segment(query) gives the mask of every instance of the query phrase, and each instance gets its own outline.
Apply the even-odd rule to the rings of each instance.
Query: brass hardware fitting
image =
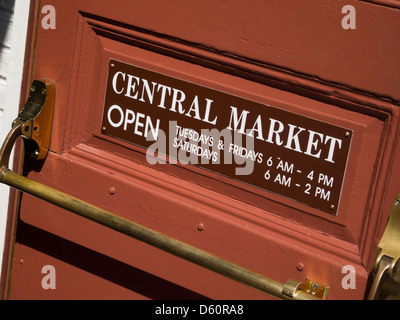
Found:
[[[375,259],[373,268],[374,278],[373,284],[372,284],[368,299],[373,300],[380,299],[383,282],[388,280],[393,282],[392,288],[396,287],[395,295],[399,295],[400,279],[400,269],[399,265],[400,257],[400,192],[393,202],[389,219],[385,230],[377,249],[376,259]],[[392,279],[387,279],[388,275]]]
[[[38,160],[42,160],[45,159],[49,151],[53,120],[55,103],[55,85],[52,81],[46,80],[36,81],[33,82],[31,89],[31,93],[27,103],[22,110],[18,118],[26,121],[22,127],[22,135],[26,138],[25,140],[34,142],[28,151],[31,158]]]
[[[26,152],[31,158],[39,160],[45,159],[49,151],[55,103],[55,83],[49,80],[46,79],[42,80],[35,80],[32,84],[29,96],[26,103],[20,112],[17,119],[13,121],[12,128],[5,140],[0,151],[0,179],[4,174],[8,169],[9,165],[9,158],[16,139],[21,136],[24,138]]]
[[[305,292],[320,299],[326,299],[329,291],[329,287],[308,279],[302,283],[292,279],[289,279],[284,286],[282,293],[286,295],[291,298],[295,298],[299,292]]]

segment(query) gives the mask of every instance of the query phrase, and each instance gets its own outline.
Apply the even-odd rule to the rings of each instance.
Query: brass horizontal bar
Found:
[[[29,194],[72,212],[83,217],[160,249],[222,275],[259,290],[278,299],[291,300],[322,300],[304,291],[298,291],[291,297],[283,293],[284,285],[276,281],[242,267],[180,241],[158,232],[128,220],[95,206],[54,189],[8,170],[3,173],[1,182],[9,186]]]

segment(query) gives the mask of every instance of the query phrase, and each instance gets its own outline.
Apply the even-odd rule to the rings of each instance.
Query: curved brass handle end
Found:
[[[13,123],[11,130],[6,138],[0,151],[0,179],[9,168],[9,160],[11,152],[17,138],[21,136],[25,138],[27,151],[32,158],[39,160],[45,159],[49,151],[55,104],[55,97],[56,91],[54,82],[50,80],[45,79],[43,80],[35,80],[32,84],[27,102],[22,109],[17,118]]]

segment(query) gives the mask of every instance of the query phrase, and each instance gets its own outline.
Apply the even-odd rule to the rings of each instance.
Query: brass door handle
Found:
[[[49,148],[55,100],[55,86],[53,82],[46,80],[42,81],[35,81],[32,86],[31,93],[25,106],[18,117],[14,122],[13,126],[0,151],[0,182],[21,191],[32,195],[117,231],[213,271],[266,293],[276,298],[290,300],[318,300],[326,298],[329,288],[309,281],[301,282],[290,279],[287,283],[283,284],[192,246],[126,219],[76,198],[15,173],[8,168],[8,163],[11,150],[17,138],[21,135],[26,142],[26,147],[34,159],[45,159]]]
[[[393,203],[387,226],[378,247],[373,269],[374,279],[368,298],[369,300],[392,299],[400,299],[400,193],[399,193]]]
[[[8,170],[10,153],[17,138],[23,136],[25,144],[25,149],[31,158],[39,160],[45,159],[49,150],[55,102],[55,84],[51,81],[45,79],[41,81],[35,80],[32,84],[27,102],[19,114],[18,118],[13,123],[12,128],[5,140],[3,146],[0,151],[0,178]]]

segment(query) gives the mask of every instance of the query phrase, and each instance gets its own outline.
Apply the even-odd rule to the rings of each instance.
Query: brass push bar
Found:
[[[218,257],[180,241],[138,224],[42,184],[15,173],[8,168],[9,156],[16,139],[22,135],[25,142],[25,148],[33,158],[44,159],[48,152],[51,133],[52,121],[55,102],[55,86],[53,82],[47,80],[37,81],[33,82],[30,95],[18,118],[14,121],[11,131],[6,139],[0,152],[0,182],[11,187],[34,196],[100,224],[196,264],[261,291],[278,299],[293,300],[318,300],[326,298],[328,288],[309,281],[301,282],[290,279],[287,283],[283,284]]]

